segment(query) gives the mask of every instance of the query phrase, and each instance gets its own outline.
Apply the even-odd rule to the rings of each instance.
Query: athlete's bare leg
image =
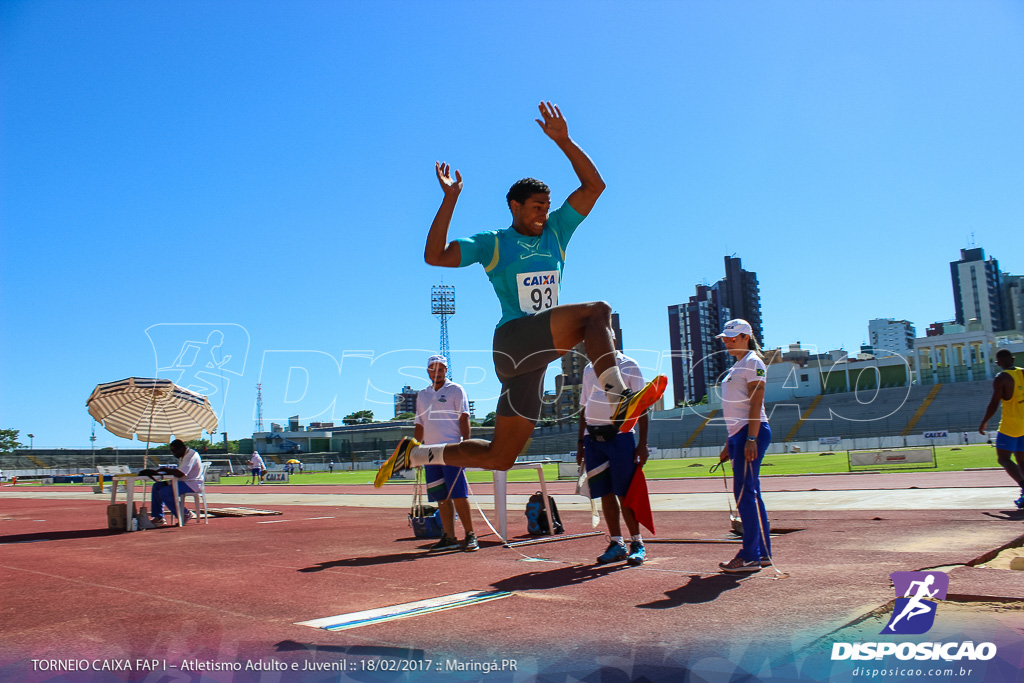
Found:
[[[561,356],[582,341],[600,380],[606,383],[606,391],[620,394],[613,423],[628,430],[638,417],[664,391],[666,378],[660,375],[660,384],[654,391],[631,394],[619,373],[615,359],[614,337],[611,327],[611,308],[605,301],[559,306],[551,309],[550,328],[554,348]],[[536,424],[536,418],[498,415],[496,419],[493,440],[471,439],[452,444],[423,444],[406,437],[399,444],[392,456],[379,470],[374,484],[379,488],[395,470],[434,463],[503,471],[510,469],[528,442]],[[645,389],[654,387],[656,383],[650,382]]]
[[[555,348],[564,353],[573,348],[582,341],[585,346],[585,352],[593,364],[598,377],[606,370],[615,365],[615,342],[611,322],[612,309],[608,303],[601,301],[578,304],[561,305],[552,309],[550,325]]]
[[[605,302],[582,303],[555,307],[552,311],[550,325],[555,348],[564,353],[583,341],[588,357],[596,359],[593,364],[599,373],[614,366],[614,339],[611,327],[611,307]],[[500,416],[496,418],[493,440],[489,442],[481,439],[472,439],[444,446],[444,464],[465,467],[477,467],[493,470],[507,470],[512,467],[532,434],[536,422],[521,416]]]
[[[1024,472],[1021,464],[1022,453],[1014,453],[1008,450],[998,449],[996,450],[998,462],[1012,479],[1024,490]],[[1015,455],[1016,461],[1014,459]]]
[[[621,528],[619,516],[620,510],[617,498],[614,494],[610,493],[601,497],[601,502],[602,512],[604,515],[610,536],[621,536]]]
[[[623,518],[629,533],[633,536],[640,535],[640,529],[639,524],[632,509],[623,504],[621,509]]]
[[[613,537],[622,535],[620,520],[620,511],[628,531],[632,537],[640,533],[639,526],[631,509],[620,504],[620,499],[614,494],[609,493],[601,498],[602,511],[604,515],[608,528],[609,535]]]
[[[449,444],[444,447],[444,464],[462,467],[477,467],[490,470],[507,470],[511,468],[531,436],[535,426],[534,421],[518,416],[508,416],[498,415],[495,421],[495,429],[492,441],[477,439],[469,439],[456,444]]]
[[[469,503],[467,498],[453,499],[454,506],[459,518],[462,522],[466,534],[474,532],[473,523],[471,517],[471,513]]]
[[[438,501],[437,506],[441,518],[444,535],[452,539],[456,538],[454,528],[454,512],[453,501],[450,499]]]

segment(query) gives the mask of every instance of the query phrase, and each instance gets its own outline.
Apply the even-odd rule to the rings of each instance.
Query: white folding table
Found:
[[[148,475],[125,474],[118,474],[111,477],[113,484],[111,488],[111,505],[116,503],[118,488],[117,484],[123,482],[125,486],[126,500],[126,531],[133,532],[131,521],[135,485],[137,481],[153,480]],[[177,495],[177,489],[174,476],[169,474],[155,474],[156,481],[163,481],[166,477],[175,492],[175,506],[180,499]],[[176,509],[173,513],[175,521],[180,522]]]

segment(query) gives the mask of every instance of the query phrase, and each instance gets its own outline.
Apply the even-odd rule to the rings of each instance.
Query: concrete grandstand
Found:
[[[935,445],[957,445],[966,433],[973,444],[986,439],[976,432],[992,392],[990,380],[932,385],[888,388],[789,399],[766,404],[774,440],[769,453],[816,450],[904,446],[935,442],[922,437],[925,432],[947,430],[950,438],[939,441]],[[727,437],[720,410],[699,406],[652,414],[648,443],[657,450],[652,457],[696,457],[716,454]],[[143,449],[90,451],[89,450],[20,450],[0,455],[0,469],[37,474],[50,469],[90,471],[98,465],[142,463]],[[355,444],[354,452],[341,459],[339,452],[303,453],[302,460],[312,465],[332,461],[342,464],[353,458],[370,461],[391,450],[408,429],[383,423],[374,427],[374,440]],[[553,427],[537,428],[524,458],[569,459],[575,452],[579,426],[572,422]],[[835,437],[844,440],[833,446],[819,446],[818,438]],[[219,454],[215,457],[229,458],[242,464],[249,454]]]

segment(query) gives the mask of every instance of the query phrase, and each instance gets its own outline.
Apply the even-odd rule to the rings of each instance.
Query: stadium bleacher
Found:
[[[814,441],[822,437],[854,438],[901,435],[933,387],[913,385],[909,390],[905,387],[892,387],[884,389],[823,395],[814,410],[800,426],[791,441]],[[940,430],[973,432],[977,429],[992,391],[991,380],[974,382],[944,384],[928,408],[913,426],[913,433]],[[649,445],[660,449],[680,448],[705,419],[707,408],[703,413],[685,410],[681,418],[651,420],[648,441]],[[789,434],[816,397],[807,397],[766,404],[775,442],[780,442]],[[577,434],[575,427],[571,430],[555,428],[537,429],[529,451],[530,455],[570,453],[575,451]],[[691,444],[692,448],[721,445],[726,437],[726,430],[721,420],[712,420]]]
[[[815,442],[821,437],[858,438],[903,435],[913,417],[934,387],[914,385],[909,390],[905,387],[892,387],[858,392],[836,393],[766,404],[775,444],[784,441],[801,419],[802,414],[818,399],[813,411],[789,440],[793,442]],[[938,430],[976,432],[992,390],[991,380],[943,384],[927,408],[912,427],[913,435]],[[689,441],[687,449],[720,446],[726,439],[726,430],[719,414],[690,441],[710,412],[709,406],[700,406],[668,419],[651,419],[648,444],[659,449],[680,449]],[[127,464],[140,468],[143,451],[36,451],[30,454],[20,451],[0,455],[0,468],[6,470],[37,470],[41,461],[48,468],[67,470],[95,471],[95,465]],[[527,454],[530,458],[545,456],[563,456],[575,452],[578,432],[575,423],[536,429]],[[167,452],[153,454],[149,457],[170,458]],[[397,445],[396,441],[384,444],[387,451]],[[994,421],[990,426],[994,430],[998,424]],[[234,454],[225,457],[241,457]]]

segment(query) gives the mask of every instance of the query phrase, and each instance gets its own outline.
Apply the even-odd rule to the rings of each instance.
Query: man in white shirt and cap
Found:
[[[448,361],[443,355],[434,355],[427,359],[427,372],[432,384],[417,393],[414,439],[422,443],[457,443],[470,437],[469,404],[463,387],[447,379]],[[454,518],[456,511],[466,531],[465,544],[461,547],[468,552],[476,551],[479,547],[473,528],[468,501],[468,487],[463,467],[445,465],[424,465],[428,499],[438,505],[443,527],[443,535],[439,542],[430,548],[431,552],[453,550],[460,547],[455,535]]]

